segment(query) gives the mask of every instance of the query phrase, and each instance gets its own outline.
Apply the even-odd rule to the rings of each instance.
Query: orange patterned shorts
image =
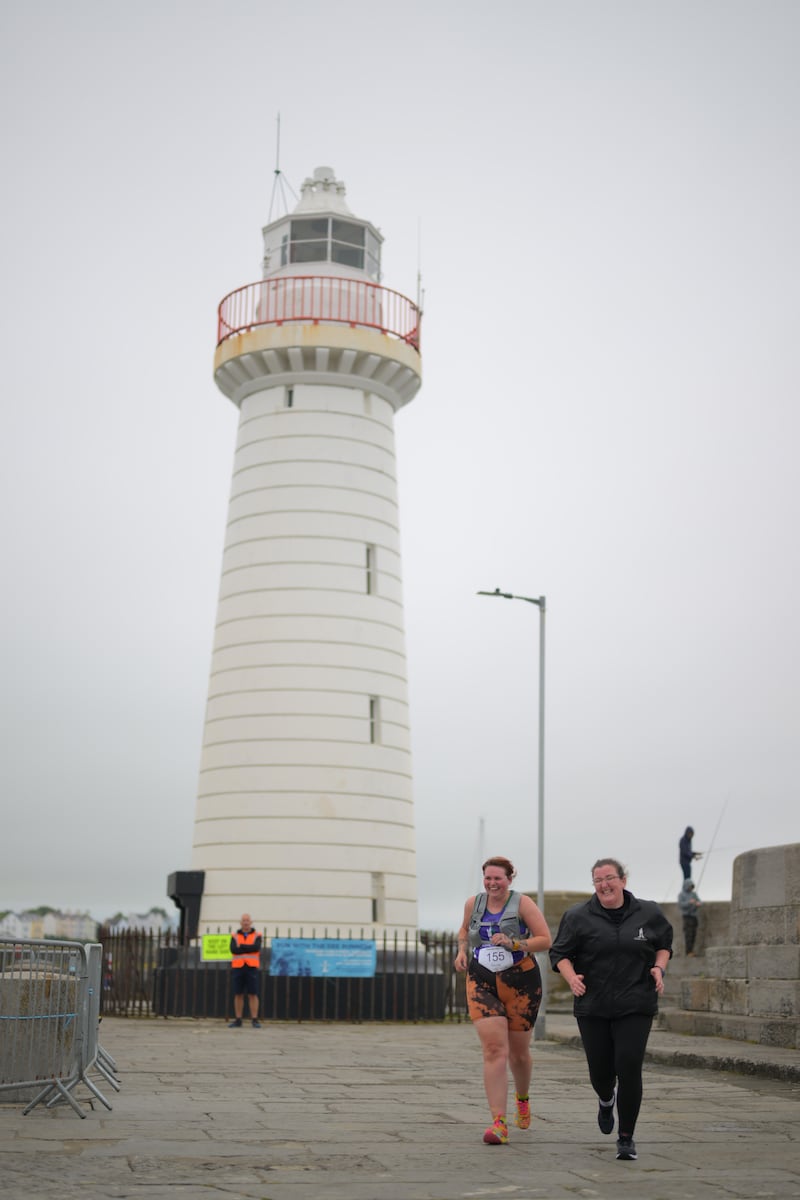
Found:
[[[508,1020],[509,1031],[522,1032],[531,1030],[535,1024],[542,996],[541,970],[535,960],[529,957],[502,972],[494,973],[487,970],[473,959],[469,963],[466,984],[468,1011],[472,1022],[487,1017],[502,1017]]]

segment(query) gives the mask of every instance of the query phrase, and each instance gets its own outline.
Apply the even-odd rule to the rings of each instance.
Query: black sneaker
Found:
[[[619,1160],[636,1160],[638,1157],[634,1141],[631,1137],[620,1137],[617,1142],[617,1149],[616,1158]]]
[[[613,1132],[615,1120],[614,1115],[614,1105],[613,1100],[609,1105],[600,1104],[598,1110],[598,1125],[602,1133],[608,1135]]]
[[[228,1028],[239,1028],[242,1026],[242,1022],[241,1018],[237,1018],[228,1024]]]
[[[252,1019],[252,1027],[255,1028],[261,1028],[261,1024],[259,1020],[257,1019]]]

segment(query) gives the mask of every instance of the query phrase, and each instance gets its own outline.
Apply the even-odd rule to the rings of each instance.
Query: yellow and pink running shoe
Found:
[[[525,1130],[530,1127],[531,1119],[531,1114],[529,1097],[521,1098],[517,1093],[516,1098],[516,1112],[515,1123],[518,1128]]]
[[[508,1143],[508,1126],[504,1116],[498,1116],[493,1123],[486,1130],[483,1136],[484,1143],[491,1144],[504,1144]]]

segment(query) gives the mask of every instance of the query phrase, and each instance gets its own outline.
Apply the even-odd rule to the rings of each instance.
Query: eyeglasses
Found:
[[[593,885],[596,887],[603,884],[609,883],[622,877],[618,875],[608,875],[601,878],[593,878]]]

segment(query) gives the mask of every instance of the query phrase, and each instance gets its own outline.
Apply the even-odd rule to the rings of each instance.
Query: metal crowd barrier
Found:
[[[76,942],[0,938],[0,1091],[24,1092],[26,1100],[32,1089],[38,1089],[23,1111],[25,1115],[42,1102],[47,1107],[66,1101],[82,1119],[87,1115],[72,1093],[78,1084],[83,1084],[109,1111],[112,1107],[88,1073],[92,1071],[119,1091],[119,1083],[115,1076],[116,1064],[99,1044],[99,1019],[102,949],[99,944],[84,945]]]

